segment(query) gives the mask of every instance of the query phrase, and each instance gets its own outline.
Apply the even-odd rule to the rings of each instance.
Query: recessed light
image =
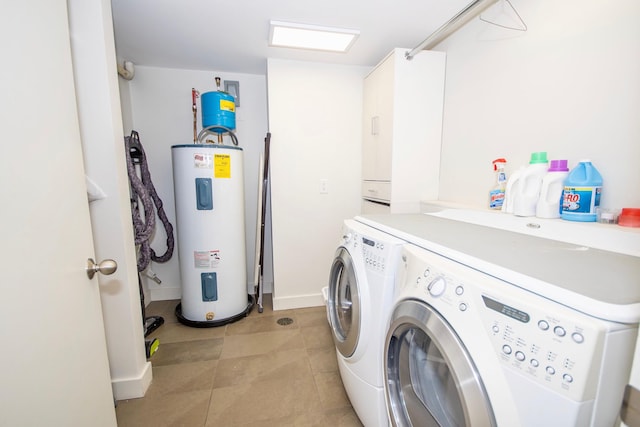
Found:
[[[358,30],[293,23],[277,21],[270,21],[270,30],[269,45],[276,47],[283,47],[342,52],[346,52],[353,44],[360,33]]]

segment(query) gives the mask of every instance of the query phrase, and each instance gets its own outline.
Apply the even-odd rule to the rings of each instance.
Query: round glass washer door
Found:
[[[471,357],[455,332],[444,318],[426,303],[413,300],[406,300],[397,305],[391,317],[391,325],[386,339],[385,356],[385,389],[387,405],[392,425],[400,427],[418,426],[425,427],[496,427],[496,421],[486,391]]]
[[[360,293],[353,261],[350,254],[344,247],[340,247],[337,251],[331,268],[328,297],[329,318],[331,324],[334,342],[340,353],[345,357],[349,357],[355,352],[360,332]]]

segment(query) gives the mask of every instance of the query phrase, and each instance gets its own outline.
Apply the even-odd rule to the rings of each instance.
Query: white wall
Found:
[[[640,2],[633,0],[611,2],[575,0],[510,0],[528,25],[528,31],[523,33],[496,27],[475,19],[439,45],[436,49],[447,51],[447,61],[440,199],[481,207],[487,207],[487,195],[494,179],[490,164],[494,158],[505,157],[508,161],[508,173],[527,162],[532,151],[547,151],[550,159],[568,159],[572,168],[580,158],[590,158],[604,177],[602,206],[615,208],[640,206],[640,74]],[[640,389],[640,350],[636,350],[630,383]]]
[[[499,157],[508,159],[507,172],[527,163],[532,151],[547,151],[550,159],[568,159],[571,168],[582,158],[590,158],[604,177],[602,206],[615,208],[640,206],[640,83],[640,2],[633,0],[611,2],[575,0],[511,0],[529,28],[526,32],[503,29],[475,19],[435,48],[447,52],[447,61],[440,199],[483,207],[487,207],[489,190],[493,183],[492,160]],[[492,15],[501,7],[499,3],[484,15]]]
[[[361,126],[363,77],[370,68],[268,59],[269,127],[272,137],[271,164],[271,189],[274,279],[273,304],[275,310],[305,306],[322,305],[321,288],[327,284],[330,267],[341,231],[342,221],[359,213],[360,208],[361,156]],[[320,179],[328,179],[328,194],[320,194]]]
[[[131,117],[130,126],[139,133],[146,155],[154,186],[163,202],[165,211],[171,223],[176,227],[172,176],[171,145],[193,143],[193,117],[191,103],[191,88],[195,88],[202,93],[216,89],[214,77],[218,76],[225,80],[240,81],[240,106],[236,111],[236,134],[244,153],[247,268],[248,290],[252,292],[253,286],[254,269],[259,157],[263,149],[267,128],[267,109],[265,76],[258,75],[219,73],[211,71],[184,70],[136,66],[134,79],[127,83],[130,100]],[[177,249],[171,260],[164,264],[152,263],[151,268],[161,280],[161,285],[145,278],[145,285],[149,290],[151,300],[179,299],[181,295]],[[150,244],[159,255],[166,250],[166,235],[161,223],[157,221],[156,233]],[[271,265],[265,265],[265,291],[269,293],[272,280]],[[200,101],[198,98],[198,131],[202,130]],[[125,128],[125,134],[129,135],[131,128]],[[269,240],[265,247],[270,248]]]

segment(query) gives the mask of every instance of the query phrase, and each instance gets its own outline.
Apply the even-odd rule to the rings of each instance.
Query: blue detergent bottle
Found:
[[[587,222],[595,222],[597,219],[596,209],[600,204],[603,181],[602,176],[592,164],[590,160],[586,159],[579,161],[577,166],[572,169],[564,182],[561,218],[565,220]]]

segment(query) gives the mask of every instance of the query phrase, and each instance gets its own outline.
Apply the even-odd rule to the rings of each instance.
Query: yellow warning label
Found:
[[[235,102],[233,101],[221,99],[220,102],[220,110],[224,111],[235,112]]]
[[[222,154],[215,154],[214,161],[214,178],[230,178],[231,160],[230,155]]]

